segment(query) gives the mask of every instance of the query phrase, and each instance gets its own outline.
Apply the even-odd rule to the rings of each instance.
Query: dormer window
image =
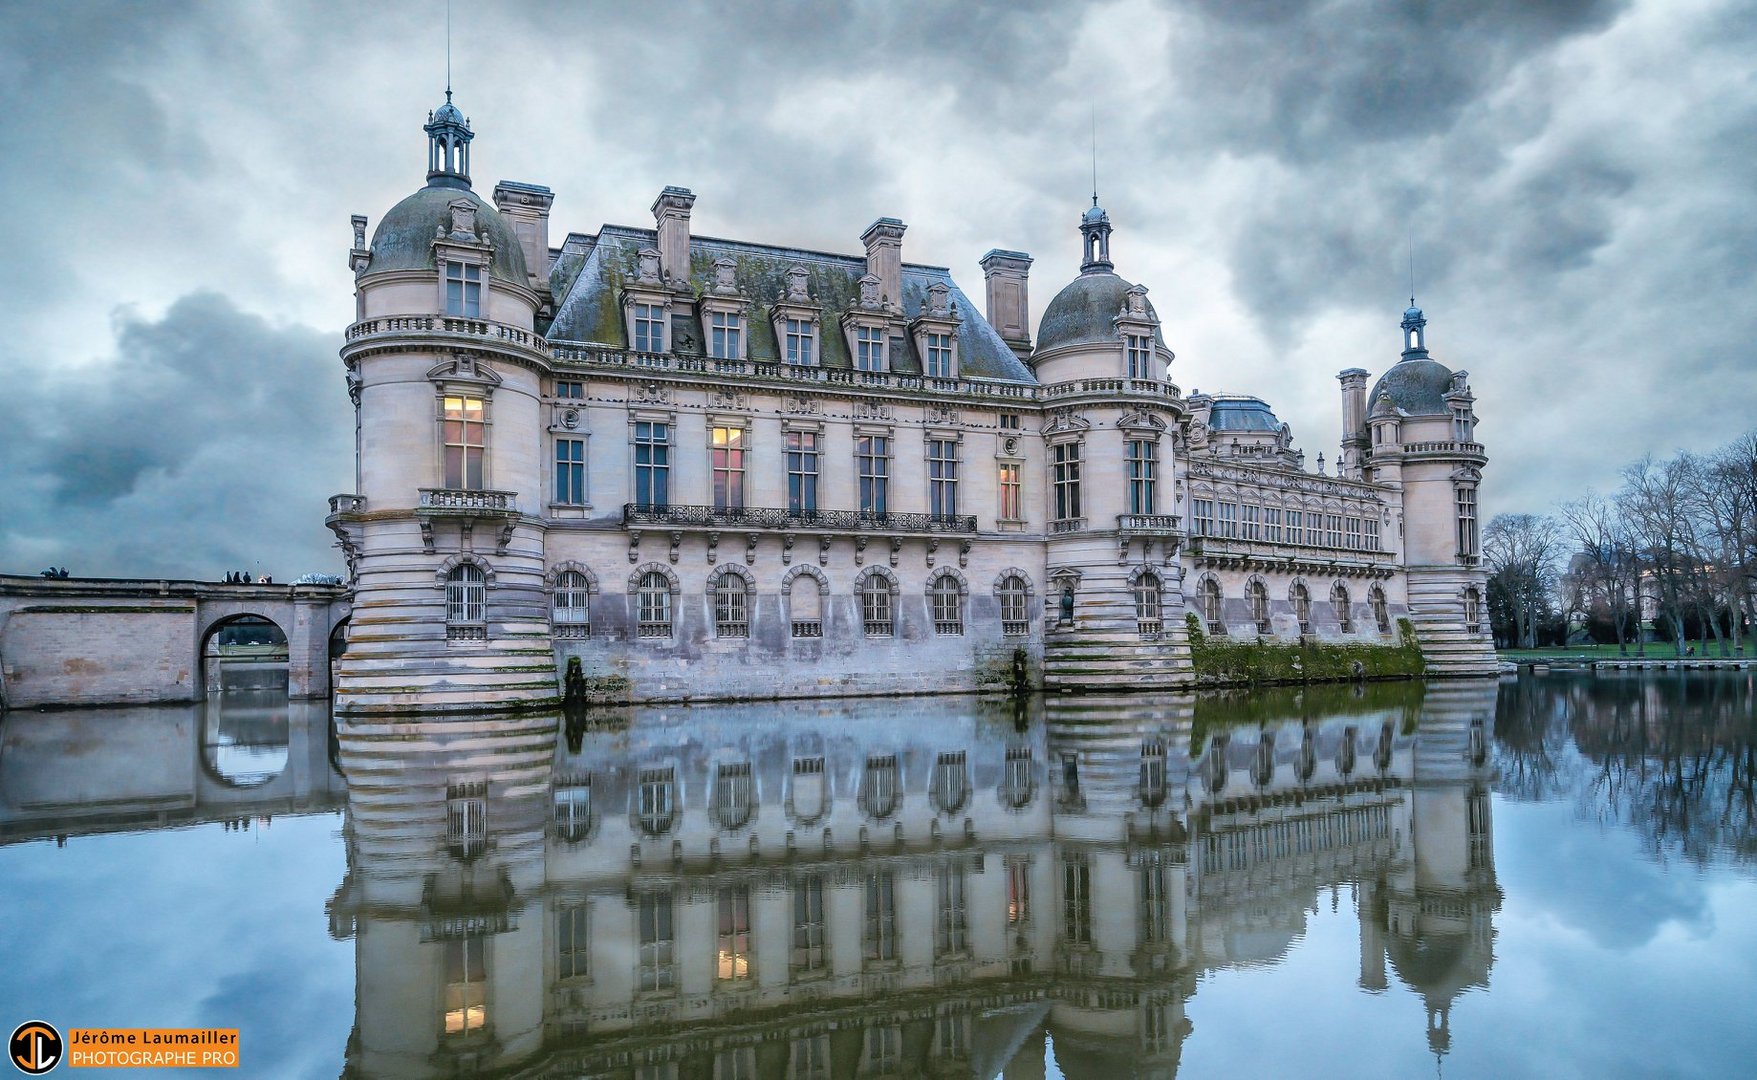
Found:
[[[736,312],[715,311],[709,315],[709,356],[720,359],[738,359],[742,357],[742,316]]]
[[[925,347],[926,375],[934,378],[951,379],[956,377],[953,362],[953,336],[948,333],[928,333],[924,335]]]
[[[634,350],[638,352],[662,353],[666,351],[666,311],[662,305],[635,302],[632,306],[632,331],[631,338]]]
[[[817,362],[815,347],[815,331],[814,324],[808,320],[788,318],[784,322],[785,360],[788,364],[800,366],[815,366]]]
[[[870,372],[882,372],[886,370],[886,334],[882,327],[860,326],[855,330],[856,356],[856,370]]]
[[[1128,378],[1133,379],[1157,379],[1158,375],[1152,370],[1154,354],[1152,338],[1147,335],[1129,334],[1124,336]]]
[[[449,316],[471,318],[481,318],[482,270],[481,265],[452,261],[444,263],[445,285],[445,313]]]
[[[1474,418],[1469,408],[1454,407],[1452,411],[1453,419],[1453,432],[1455,441],[1467,443],[1473,441]]]

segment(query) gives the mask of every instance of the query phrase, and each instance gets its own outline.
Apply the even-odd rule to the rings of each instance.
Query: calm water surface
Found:
[[[1057,698],[1020,705],[959,699],[655,709],[603,714],[572,728],[554,716],[332,728],[325,708],[232,693],[199,708],[8,714],[0,724],[0,893],[4,906],[0,1023],[241,1028],[243,1076],[401,1078],[488,1074],[663,1080],[866,1077],[1479,1076],[1746,1076],[1757,1051],[1748,993],[1757,985],[1757,731],[1750,674],[1554,675],[1512,681],[1313,689],[1211,697]]]

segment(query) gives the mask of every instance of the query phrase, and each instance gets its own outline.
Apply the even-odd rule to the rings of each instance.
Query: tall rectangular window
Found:
[[[866,327],[857,327],[855,332],[856,346],[856,370],[871,372],[883,372],[885,368],[885,332],[882,328]]]
[[[1076,441],[1055,444],[1052,448],[1052,470],[1055,517],[1057,521],[1072,521],[1082,517],[1081,501],[1081,444]]]
[[[1238,537],[1238,520],[1239,504],[1227,502],[1219,502],[1218,507],[1218,519],[1219,537],[1227,539],[1233,539]]]
[[[672,891],[642,892],[637,902],[639,927],[638,986],[641,991],[650,992],[669,991],[675,987],[674,954],[675,945],[673,921],[674,908]]]
[[[888,490],[889,438],[885,436],[863,435],[856,438],[856,450],[859,491],[859,510],[864,514],[881,516],[888,514]]]
[[[446,287],[446,315],[470,318],[481,318],[482,266],[449,261],[445,263]]]
[[[968,951],[968,934],[966,900],[966,873],[962,864],[941,867],[936,874],[937,908],[935,950],[936,957],[962,954]]]
[[[1342,516],[1338,514],[1328,514],[1324,515],[1325,531],[1324,543],[1328,546],[1334,548],[1341,548],[1343,539],[1342,524]]]
[[[1153,371],[1153,350],[1151,337],[1146,335],[1131,335],[1125,337],[1128,375],[1131,379],[1156,379],[1160,376]]]
[[[944,519],[956,516],[958,476],[957,445],[956,440],[930,439],[927,444],[930,494],[930,514],[935,518]]]
[[[1262,508],[1258,505],[1245,502],[1242,506],[1242,537],[1248,541],[1256,541],[1262,539],[1262,528],[1261,524]]]
[[[559,979],[582,978],[590,975],[588,925],[589,907],[584,904],[574,904],[561,907],[557,914],[557,975]]]
[[[480,490],[485,486],[484,473],[485,443],[485,404],[483,398],[464,396],[447,396],[443,398],[444,420],[444,486],[451,489]]]
[[[713,427],[711,431],[711,465],[713,505],[716,510],[735,510],[744,508],[745,430],[737,427]]]
[[[895,882],[895,873],[891,870],[869,872],[865,881],[865,901],[863,943],[864,960],[877,962],[889,962],[898,959]]]
[[[1462,557],[1475,557],[1478,553],[1478,531],[1476,513],[1476,489],[1469,485],[1458,485],[1455,490],[1457,518],[1457,535],[1458,555]]]
[[[930,377],[946,379],[954,378],[952,338],[950,334],[936,333],[924,334],[926,346],[926,374]]]
[[[1277,507],[1266,507],[1264,511],[1265,523],[1265,539],[1272,543],[1281,543],[1283,539],[1283,521],[1282,510]]]
[[[1029,924],[1031,915],[1031,887],[1030,876],[1031,864],[1028,856],[1004,856],[1004,865],[1006,870],[1008,895],[1006,924],[1009,930],[1015,930]]]
[[[742,337],[742,317],[736,312],[711,312],[709,318],[709,355],[714,358],[725,359],[739,359],[742,355],[741,347]]]
[[[1215,536],[1215,505],[1213,499],[1194,499],[1193,504],[1193,511],[1195,535],[1200,536]]]
[[[1130,440],[1125,444],[1129,511],[1133,515],[1156,515],[1157,459],[1157,440]]]
[[[814,338],[813,325],[809,320],[787,318],[783,320],[785,359],[788,364],[803,366],[814,366],[817,362],[814,350]]]
[[[1303,529],[1303,511],[1290,509],[1285,512],[1287,525],[1286,542],[1293,544],[1304,544]]]
[[[1362,520],[1356,517],[1347,517],[1345,521],[1345,546],[1350,550],[1364,550]]]
[[[816,512],[818,508],[819,452],[819,435],[812,432],[786,432],[785,437],[785,451],[787,474],[789,514],[808,515]]]
[[[1459,408],[1455,407],[1452,411],[1454,440],[1460,442],[1473,442],[1473,418],[1471,412],[1468,408]]]
[[[1173,895],[1168,867],[1156,857],[1140,866],[1140,900],[1141,938],[1142,943],[1167,944],[1173,941]]]
[[[665,309],[661,305],[634,303],[633,308],[633,349],[638,352],[665,352]]]
[[[662,509],[669,506],[669,424],[661,422],[637,421],[634,426],[635,501],[638,506],[650,509]]]
[[[1321,546],[1323,542],[1322,533],[1322,515],[1316,511],[1306,511],[1306,543],[1311,546]]]
[[[1074,945],[1090,945],[1092,940],[1092,913],[1091,876],[1089,863],[1082,854],[1065,857],[1063,863],[1064,934],[1066,943]]]
[[[1018,521],[1023,520],[1021,465],[1015,462],[1003,462],[998,465],[999,519],[1005,521]]]
[[[444,1001],[444,1029],[446,1034],[455,1036],[466,1035],[483,1030],[487,1016],[487,983],[485,969],[485,941],[481,936],[471,935],[459,939],[447,941],[445,947],[446,979]]]
[[[585,441],[581,439],[557,439],[555,443],[555,503],[576,505],[585,503]]]
[[[750,977],[751,945],[750,896],[748,885],[722,886],[718,892],[718,919],[716,976],[721,980],[742,980]]]
[[[827,966],[826,941],[826,926],[824,908],[824,883],[822,875],[810,874],[797,879],[793,889],[794,909],[793,943],[791,965],[794,972],[810,974],[823,972]]]

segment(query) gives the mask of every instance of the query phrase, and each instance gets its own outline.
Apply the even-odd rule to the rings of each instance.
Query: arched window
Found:
[[[1008,575],[1001,583],[997,593],[1000,603],[1003,634],[1007,636],[1026,636],[1029,632],[1030,623],[1028,590],[1025,581],[1017,575]]]
[[[1211,576],[1202,581],[1199,591],[1201,614],[1209,632],[1213,634],[1226,634],[1226,627],[1222,617],[1222,595],[1219,581]]]
[[[788,585],[788,600],[791,637],[796,638],[821,638],[823,634],[821,607],[820,583],[813,577],[801,573]]]
[[[1394,730],[1391,722],[1387,721],[1382,724],[1377,744],[1375,748],[1374,761],[1375,766],[1379,772],[1383,773],[1389,770],[1392,760]]]
[[[1475,585],[1465,589],[1464,600],[1465,628],[1467,633],[1474,635],[1481,634],[1481,596]]]
[[[1140,777],[1140,797],[1143,805],[1149,808],[1156,808],[1163,804],[1167,793],[1166,755],[1164,741],[1157,739],[1148,739],[1143,742],[1141,750]]]
[[[957,580],[949,575],[942,575],[929,586],[929,600],[936,634],[947,635],[961,635],[963,631],[960,590]]]
[[[670,582],[665,574],[655,570],[646,572],[641,578],[638,587],[637,636],[641,638],[668,638],[672,636],[672,599]]]
[[[1162,596],[1159,578],[1151,572],[1144,572],[1137,578],[1134,588],[1138,631],[1142,637],[1156,638],[1162,632]]]
[[[719,638],[747,638],[749,634],[748,608],[749,604],[748,586],[741,577],[733,573],[723,573],[717,580],[714,590],[714,605],[715,635]]]
[[[1273,778],[1274,768],[1274,733],[1266,729],[1260,732],[1259,740],[1252,761],[1252,781],[1258,787],[1267,787]]]
[[[449,640],[486,640],[485,615],[485,576],[480,568],[470,563],[464,563],[449,571],[446,581],[446,619]]]
[[[1352,726],[1347,726],[1344,731],[1337,758],[1337,768],[1340,775],[1344,777],[1351,775],[1355,767],[1357,750],[1357,729]]]
[[[1271,629],[1267,592],[1265,584],[1259,580],[1253,580],[1247,586],[1247,598],[1251,618],[1259,634],[1268,634]]]
[[[867,636],[892,636],[894,632],[894,594],[890,582],[883,576],[875,573],[869,575],[859,588],[864,631]]]
[[[557,576],[552,597],[552,625],[555,636],[559,638],[584,638],[589,636],[589,583],[584,574],[576,571],[565,571]]]
[[[1295,768],[1296,775],[1301,782],[1309,782],[1314,775],[1316,762],[1315,743],[1315,731],[1309,722],[1302,726],[1301,742]]]
[[[1342,633],[1349,634],[1353,632],[1353,623],[1351,607],[1351,597],[1345,585],[1338,581],[1333,588],[1331,595],[1331,602]]]
[[[1204,786],[1212,794],[1219,795],[1225,788],[1227,779],[1228,765],[1226,760],[1230,741],[1229,735],[1222,733],[1211,737],[1201,760],[1201,773]]]
[[[1391,630],[1390,620],[1386,598],[1382,589],[1376,586],[1369,592],[1369,600],[1377,629],[1380,635],[1389,635]]]
[[[1291,598],[1300,634],[1309,634],[1311,629],[1310,624],[1310,595],[1307,586],[1302,583],[1296,583],[1291,589]]]

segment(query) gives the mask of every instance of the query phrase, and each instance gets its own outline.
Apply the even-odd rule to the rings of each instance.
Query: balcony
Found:
[[[812,511],[758,507],[726,508],[704,506],[624,504],[623,516],[624,527],[649,526],[744,529],[766,529],[814,532],[902,533],[972,535],[977,531],[976,517],[972,516],[939,516],[905,513],[877,513],[847,510],[816,510]]]
[[[1191,536],[1188,541],[1188,552],[1196,567],[1255,569],[1314,574],[1377,577],[1389,577],[1397,564],[1396,553],[1385,551],[1354,550],[1322,546],[1287,544],[1207,536]]]
[[[329,497],[329,515],[334,517],[364,513],[366,509],[366,500],[364,496],[353,494],[340,494]]]
[[[515,326],[486,320],[434,315],[405,315],[363,320],[350,326],[346,332],[345,355],[376,340],[413,337],[430,338],[437,336],[465,340],[478,347],[502,346],[550,356],[550,345],[541,335]]]
[[[1179,536],[1180,519],[1179,515],[1118,515],[1118,532],[1147,536]]]
[[[424,488],[419,491],[419,513],[426,516],[487,517],[517,516],[516,493],[504,491],[458,489],[436,489]]]
[[[1431,458],[1464,459],[1480,465],[1486,463],[1486,453],[1482,444],[1471,442],[1449,441],[1422,441],[1402,444],[1389,444],[1375,448],[1370,456],[1395,457],[1390,451],[1400,451],[1403,460]]]

